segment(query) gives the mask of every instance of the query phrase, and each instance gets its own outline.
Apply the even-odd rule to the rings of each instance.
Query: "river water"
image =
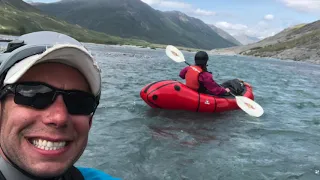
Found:
[[[178,76],[179,71],[186,65],[173,62],[165,54],[164,50],[155,50],[124,46],[111,46],[91,44],[85,45],[96,57],[102,70],[103,82],[103,89],[101,103],[95,115],[92,128],[90,133],[88,146],[83,155],[76,165],[94,167],[102,170],[113,176],[128,180],[239,180],[282,180],[286,179],[315,180],[320,179],[320,82],[320,66],[312,64],[290,61],[234,56],[210,56],[208,69],[212,71],[216,81],[220,83],[233,78],[239,78],[250,83],[253,87],[256,102],[264,108],[265,114],[259,118],[252,117],[240,110],[216,114],[153,109],[146,105],[139,95],[141,88],[151,82],[168,79],[183,81]],[[183,52],[188,62],[193,63],[193,53]]]

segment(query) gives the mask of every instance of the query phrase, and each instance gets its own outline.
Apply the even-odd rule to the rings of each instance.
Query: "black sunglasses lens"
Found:
[[[56,90],[44,84],[34,83],[36,84],[24,83],[16,85],[16,87],[14,100],[16,104],[29,106],[38,109],[44,109],[51,105],[54,102]],[[63,95],[64,102],[67,108],[69,113],[75,115],[89,115],[94,112],[97,106],[97,102],[92,94],[80,91],[66,91],[62,92],[58,93]]]
[[[14,99],[15,103],[17,104],[29,106],[39,109],[43,109],[49,106],[53,101],[54,92],[51,88],[44,85],[30,85],[19,84],[16,88],[16,93]]]
[[[91,94],[82,92],[71,92],[67,94],[64,94],[63,98],[66,105],[70,114],[79,115],[89,115],[95,111],[96,105],[96,101],[94,97]]]

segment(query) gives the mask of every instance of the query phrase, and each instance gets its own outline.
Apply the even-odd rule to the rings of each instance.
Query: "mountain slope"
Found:
[[[214,47],[225,46],[223,47],[228,47],[236,45],[237,44],[233,43],[222,37],[217,33],[209,26],[202,21],[196,18],[190,17],[185,14],[178,11],[171,11],[167,12],[164,12],[164,15],[170,19],[173,23],[177,25],[182,29],[184,30],[184,35],[188,37],[189,37],[190,41],[196,42],[200,44],[208,44],[209,47],[210,45],[211,44],[216,46]]]
[[[212,49],[211,53],[226,54],[239,54],[252,56],[265,57],[271,57],[281,59],[289,59],[299,61],[309,61],[315,63],[320,63],[320,20],[312,23],[299,25],[292,27],[286,29],[279,33],[274,36],[265,39],[256,43],[244,46],[229,48],[213,50]]]
[[[224,39],[211,29],[205,23],[201,23],[197,19],[189,17],[184,14],[169,12],[163,12],[156,10],[139,0],[92,0],[88,1],[82,0],[65,0],[57,3],[41,4],[35,6],[44,12],[62,19],[74,24],[78,24],[84,27],[97,31],[103,32],[112,35],[127,38],[137,38],[145,40],[149,42],[163,44],[170,44],[195,48],[199,48],[208,49],[234,46],[235,44]],[[188,20],[188,21],[181,20],[184,18]]]
[[[16,8],[22,11],[27,12],[25,11],[30,12],[39,12],[39,10],[35,8],[27,3],[26,3],[21,0],[0,0],[0,7],[5,8]]]
[[[234,36],[234,37],[244,45],[246,45],[258,42],[259,41],[261,40],[255,37],[250,36],[243,34],[239,34]]]
[[[18,35],[36,31],[47,30],[59,32],[69,35],[81,41],[86,42],[91,42],[113,44],[126,44],[141,45],[146,46],[150,44],[150,43],[144,41],[131,39],[125,39],[117,37],[107,35],[103,33],[90,30],[84,28],[77,25],[73,25],[66,22],[44,14],[41,14],[39,10],[20,0],[0,0],[0,33],[3,34]]]
[[[225,39],[237,45],[242,45],[242,43],[240,42],[235,38],[228,33],[221,29],[213,25],[209,25],[215,32]]]

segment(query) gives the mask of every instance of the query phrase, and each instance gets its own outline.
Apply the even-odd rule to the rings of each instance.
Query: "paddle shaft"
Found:
[[[231,92],[231,89],[229,93],[233,96],[236,97],[236,95]]]

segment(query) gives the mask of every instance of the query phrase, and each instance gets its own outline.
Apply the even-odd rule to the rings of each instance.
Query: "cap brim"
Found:
[[[34,65],[39,63],[50,62],[55,62],[65,64],[73,67],[77,69],[84,75],[88,82],[94,95],[98,95],[100,93],[101,81],[100,70],[97,64],[94,59],[86,49],[80,46],[68,44],[59,44],[49,48],[41,54],[34,55],[26,58],[20,61],[11,67],[6,76],[4,80],[4,85],[8,84],[12,84],[18,81],[26,72],[28,70]]]

